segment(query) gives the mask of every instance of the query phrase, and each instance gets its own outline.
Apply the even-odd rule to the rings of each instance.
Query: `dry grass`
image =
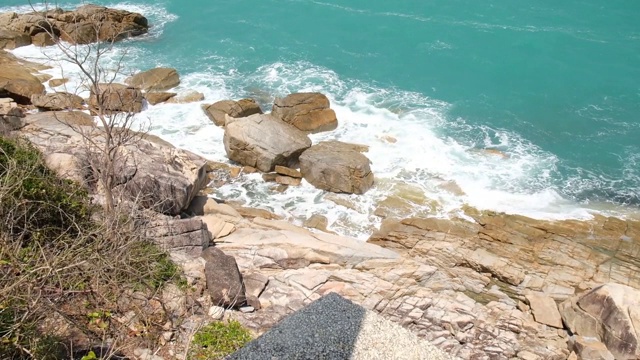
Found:
[[[132,336],[142,341],[154,342],[166,318],[161,306],[152,306],[153,302],[126,300],[130,298],[152,299],[164,283],[179,276],[179,269],[151,240],[144,237],[145,219],[135,205],[118,207],[117,211],[107,212],[91,204],[87,193],[79,185],[60,179],[45,166],[39,152],[24,141],[17,139],[0,138],[0,260],[0,358],[60,358],[79,348],[96,345],[125,346],[124,341]],[[137,313],[141,329],[132,334],[131,328],[114,320],[120,315],[130,310]]]

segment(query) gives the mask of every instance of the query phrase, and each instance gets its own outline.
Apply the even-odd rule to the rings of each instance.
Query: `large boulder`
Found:
[[[31,100],[32,104],[42,110],[52,111],[76,109],[83,109],[84,100],[79,96],[74,94],[63,92],[56,92],[58,93],[44,94],[38,94],[32,95]]]
[[[216,247],[210,247],[203,251],[202,256],[206,261],[205,268],[205,274],[208,292],[211,297],[212,303],[218,306],[225,307],[239,307],[246,303],[246,299],[245,288],[242,277],[235,259],[233,256],[227,255],[221,250]]]
[[[42,94],[45,92],[45,88],[37,77],[32,74],[29,69],[19,64],[3,64],[0,68],[0,97],[9,97],[16,101],[19,104],[30,104],[32,95]]]
[[[327,142],[322,142],[309,148],[299,157],[301,173],[306,180],[317,188],[333,192],[344,193],[363,194],[374,185],[374,176],[369,166],[370,160],[365,156],[356,150],[352,144],[345,143],[337,141],[329,141]]]
[[[305,133],[269,115],[263,114],[255,114],[248,117],[239,119],[227,124],[223,140],[227,156],[232,160],[244,165],[252,166],[264,172],[273,171],[276,165],[286,166],[297,161],[299,156],[303,151],[311,146],[311,141]]]
[[[190,152],[175,148],[166,142],[152,135],[131,133],[132,139],[116,149],[119,155],[114,165],[117,183],[113,190],[117,200],[128,202],[135,201],[139,206],[169,215],[178,215],[188,207],[194,197],[207,184],[206,160]],[[43,112],[27,116],[24,121],[27,125],[19,130],[18,134],[25,137],[44,154],[56,160],[54,170],[62,172],[61,176],[69,176],[73,180],[80,180],[95,196],[98,202],[103,194],[102,189],[90,180],[98,178],[99,169],[95,169],[90,160],[101,156],[105,134],[102,128],[94,126],[92,119],[81,116],[64,116],[65,112]],[[79,179],[69,174],[83,174]],[[97,146],[88,146],[89,142]],[[64,164],[59,159],[65,159]]]
[[[617,359],[639,358],[640,354],[640,291],[628,286],[613,283],[609,283],[595,288],[585,294],[568,299],[560,305],[560,311],[564,322],[568,329],[574,334],[582,336],[595,338],[602,342]]]
[[[335,129],[338,125],[335,112],[330,107],[329,99],[325,95],[318,93],[295,93],[282,98],[276,98],[273,106],[272,115],[304,131],[315,132],[327,131]]]
[[[140,90],[126,85],[115,83],[108,84],[98,84],[97,91],[93,88],[90,97],[89,104],[93,112],[98,113],[102,110],[104,112],[132,112],[137,113],[142,111],[143,103],[143,96]]]
[[[177,86],[180,84],[180,79],[176,70],[172,68],[157,68],[139,73],[130,77],[125,80],[126,84],[147,92],[152,91],[163,91],[168,90]]]
[[[254,114],[261,114],[263,113],[258,103],[252,99],[242,99],[237,101],[231,100],[224,100],[211,104],[203,104],[202,108],[208,118],[218,126],[225,127],[226,114],[227,115],[233,118],[238,118],[247,117]]]
[[[22,33],[8,30],[0,27],[0,49],[14,49],[23,46],[30,45],[32,40],[29,35]]]

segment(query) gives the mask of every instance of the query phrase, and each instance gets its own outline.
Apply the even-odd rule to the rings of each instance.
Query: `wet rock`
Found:
[[[195,102],[201,101],[205,99],[204,94],[200,92],[193,90],[190,90],[180,93],[168,99],[165,103],[175,103],[179,104]]]
[[[254,114],[261,114],[263,113],[258,103],[251,99],[242,99],[237,101],[231,100],[224,100],[211,104],[203,104],[202,109],[210,120],[214,122],[215,125],[223,127],[226,125],[226,114],[232,118],[240,118],[247,117]]]
[[[180,79],[176,69],[170,68],[155,68],[134,75],[126,79],[125,82],[128,85],[146,92],[165,91],[180,85]]]
[[[146,98],[150,105],[156,105],[167,101],[178,94],[174,93],[168,92],[153,92],[151,93],[147,93],[143,96]]]
[[[284,166],[279,165],[275,165],[275,172],[282,175],[295,178],[302,178],[302,174],[297,170],[289,168]]]
[[[373,186],[374,178],[369,165],[369,159],[357,151],[356,151],[348,144],[336,141],[322,142],[304,151],[300,157],[300,166],[301,172],[305,179],[317,188],[333,192],[363,194]]]
[[[310,218],[305,221],[304,224],[305,227],[314,228],[323,231],[327,232],[328,220],[325,216],[317,214],[313,214]]]
[[[273,106],[272,113],[273,116],[285,122],[290,124],[303,131],[317,132],[334,130],[338,124],[335,112],[329,108],[330,104],[328,99],[325,95],[318,93],[295,93],[282,98],[276,98]]]
[[[257,114],[244,118],[240,118],[225,127],[224,144],[227,155],[230,159],[244,165],[252,166],[264,172],[274,171],[276,165],[286,165],[296,161],[301,153],[311,146],[311,140],[301,131],[276,119],[269,115]]]
[[[279,175],[274,178],[276,183],[283,185],[292,186],[299,186],[301,183],[301,179],[299,178],[290,177],[288,176]]]

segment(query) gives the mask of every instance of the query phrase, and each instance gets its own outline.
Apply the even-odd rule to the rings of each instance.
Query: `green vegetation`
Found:
[[[195,334],[190,347],[189,360],[221,359],[239,349],[252,339],[249,332],[241,326],[240,322],[234,321],[230,321],[226,323],[222,322],[214,322],[202,328]]]
[[[50,359],[66,357],[58,351],[64,347],[66,334],[56,333],[61,328],[71,328],[91,339],[115,338],[127,333],[116,321],[111,321],[112,314],[128,310],[120,305],[124,294],[135,292],[152,296],[168,281],[181,280],[179,269],[162,250],[144,235],[145,219],[135,206],[107,212],[92,204],[88,193],[83,187],[73,182],[61,179],[46,166],[40,153],[24,140],[0,137],[0,359]],[[163,315],[155,315],[144,320],[147,324],[164,324]],[[157,335],[147,328],[144,333],[155,340]],[[49,329],[42,324],[51,323]]]

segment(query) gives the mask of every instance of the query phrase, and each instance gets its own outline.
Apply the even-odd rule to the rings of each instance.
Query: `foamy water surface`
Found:
[[[331,70],[307,61],[278,61],[247,69],[242,60],[209,52],[189,56],[200,56],[195,61],[209,64],[194,71],[180,71],[180,63],[186,59],[175,60],[153,53],[144,44],[148,42],[161,42],[165,26],[181,19],[160,6],[115,3],[105,5],[143,13],[154,25],[148,35],[118,44],[103,60],[102,66],[107,69],[114,68],[124,54],[125,73],[132,73],[158,66],[175,66],[181,73],[181,84],[174,92],[193,90],[204,93],[205,100],[197,103],[148,106],[137,118],[141,123],[150,124],[150,132],[174,144],[215,161],[228,162],[222,141],[224,130],[214,125],[201,110],[201,104],[253,96],[267,112],[275,97],[295,92],[318,91],[328,95],[339,120],[339,128],[334,131],[311,135],[313,142],[336,139],[370,146],[367,155],[376,178],[376,185],[364,195],[328,194],[305,182],[299,187],[290,187],[282,193],[273,190],[273,184],[263,182],[259,174],[244,175],[217,189],[214,197],[244,202],[248,206],[268,209],[299,224],[315,213],[329,218],[330,230],[364,239],[380,224],[382,217],[436,216],[441,217],[463,216],[463,206],[525,215],[542,219],[588,219],[596,212],[624,215],[627,210],[574,199],[566,195],[578,187],[593,187],[594,176],[558,181],[559,157],[542,149],[515,132],[482,124],[472,124],[463,117],[451,116],[452,104],[419,93],[343,77]],[[65,90],[87,96],[86,91],[80,88],[81,77],[77,68],[68,63],[56,61],[62,55],[56,47],[40,48],[29,46],[12,51],[16,56],[49,63],[55,68],[45,71],[53,76],[71,78]],[[452,46],[442,42],[432,43],[432,49],[445,51]],[[630,164],[629,173],[634,176],[637,166]],[[629,157],[637,163],[640,158],[632,153]],[[25,12],[25,6],[13,9]]]

